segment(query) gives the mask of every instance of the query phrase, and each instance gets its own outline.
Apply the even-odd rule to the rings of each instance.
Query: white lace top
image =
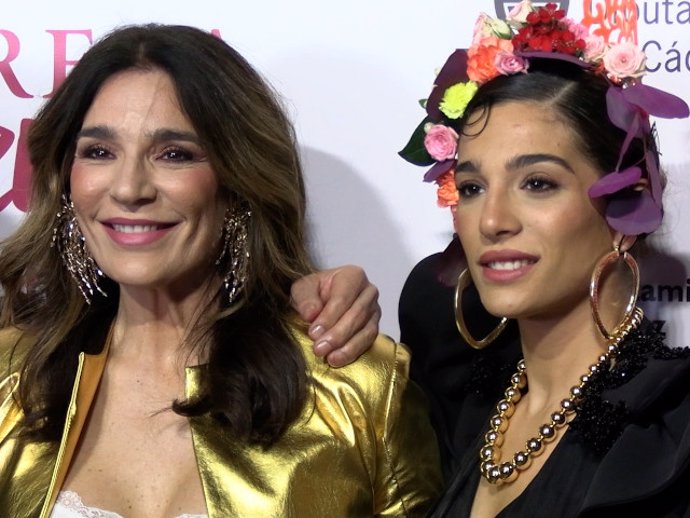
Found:
[[[119,514],[91,507],[85,506],[77,493],[70,491],[61,491],[59,494],[52,512],[49,518],[124,518]],[[184,514],[174,518],[208,518],[206,514]]]

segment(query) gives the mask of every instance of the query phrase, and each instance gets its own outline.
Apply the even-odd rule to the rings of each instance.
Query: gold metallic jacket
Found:
[[[378,338],[371,350],[350,366],[333,370],[311,353],[311,341],[301,331],[295,331],[309,370],[310,394],[300,417],[276,444],[267,449],[232,440],[217,422],[206,416],[190,419],[194,447],[209,517],[312,518],[421,516],[441,487],[437,447],[420,390],[408,381],[409,354],[402,346],[383,336]],[[17,365],[8,366],[10,350],[17,343],[17,356],[32,346],[32,340],[14,328],[0,331],[0,468],[0,518],[48,518],[63,482],[106,362],[107,350],[98,355],[81,354],[63,434],[59,444],[29,442],[16,435],[23,414],[14,397],[19,377]],[[197,391],[202,370],[191,367],[186,372],[186,390],[188,397]]]

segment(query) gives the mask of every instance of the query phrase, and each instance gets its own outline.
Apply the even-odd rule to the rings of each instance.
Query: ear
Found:
[[[638,236],[636,235],[631,236],[629,235],[625,235],[618,231],[616,231],[613,238],[613,247],[618,246],[618,250],[621,252],[626,252],[630,250],[637,240]]]

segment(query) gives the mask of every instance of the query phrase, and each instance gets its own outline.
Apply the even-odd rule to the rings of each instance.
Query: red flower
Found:
[[[556,4],[550,3],[530,13],[527,18],[528,25],[518,30],[517,34],[512,39],[513,45],[516,51],[529,51],[556,52],[581,56],[586,46],[585,41],[577,37],[562,20],[565,16],[565,11],[556,9]]]
[[[540,17],[537,11],[532,11],[527,15],[526,20],[528,24],[535,24],[539,22],[540,18]]]

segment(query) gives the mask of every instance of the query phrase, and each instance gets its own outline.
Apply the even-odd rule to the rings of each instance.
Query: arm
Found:
[[[388,381],[386,397],[382,399],[383,407],[378,409],[376,422],[378,430],[377,465],[375,484],[375,504],[376,516],[385,517],[422,517],[442,490],[442,482],[437,441],[430,423],[426,401],[421,391],[408,377],[410,355],[403,345],[394,344],[395,366]]]
[[[355,266],[345,266],[315,273],[299,279],[293,284],[291,292],[293,307],[305,321],[310,322],[309,335],[314,341],[314,352],[317,356],[325,358],[331,366],[338,367],[351,363],[370,347],[378,332],[378,325],[381,313],[378,303],[378,290],[368,279],[364,270]]]

